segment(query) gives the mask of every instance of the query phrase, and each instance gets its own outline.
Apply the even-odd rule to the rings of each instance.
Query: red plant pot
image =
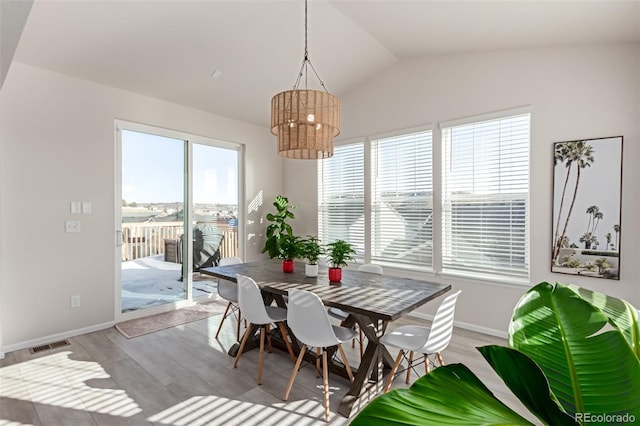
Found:
[[[328,271],[329,281],[332,282],[339,282],[341,281],[342,273],[342,269],[340,268],[329,268]]]
[[[294,272],[294,260],[283,260],[282,263],[282,268],[283,272],[287,273],[291,273]]]

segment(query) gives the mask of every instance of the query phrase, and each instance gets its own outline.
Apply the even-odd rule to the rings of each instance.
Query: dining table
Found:
[[[341,324],[351,328],[357,323],[366,337],[367,345],[358,367],[353,369],[354,379],[341,401],[338,411],[341,415],[348,417],[360,410],[383,389],[384,376],[391,370],[394,360],[386,348],[379,341],[386,331],[388,324],[400,318],[419,307],[451,290],[451,285],[385,274],[381,275],[349,269],[343,269],[341,282],[337,283],[329,282],[327,267],[320,266],[317,277],[305,277],[305,265],[301,262],[296,262],[292,274],[283,272],[280,259],[265,259],[256,261],[232,265],[201,268],[200,273],[236,282],[236,274],[250,276],[259,286],[266,304],[275,303],[279,306],[286,307],[286,296],[289,289],[300,289],[310,291],[318,295],[325,306],[338,308],[348,313],[348,318]],[[337,361],[332,361],[329,365],[329,371],[348,378],[346,371],[343,365]],[[296,353],[300,347],[294,335],[290,334],[293,348]],[[229,355],[236,356],[240,343],[236,343],[229,350]],[[254,343],[245,345],[245,350],[258,346],[255,338]]]

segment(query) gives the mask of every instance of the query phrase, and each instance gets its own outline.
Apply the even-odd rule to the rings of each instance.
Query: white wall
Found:
[[[640,121],[640,44],[509,51],[432,57],[403,61],[342,97],[342,140],[357,137],[529,105],[532,111],[531,134],[531,285],[543,281],[573,283],[618,297],[640,306],[640,245],[639,197]],[[552,144],[559,141],[624,135],[621,281],[616,281],[550,273],[552,174]],[[515,303],[527,288],[424,275],[422,277],[449,283],[463,290],[456,315],[458,321],[505,332]],[[299,206],[299,216],[306,222],[295,225],[306,230],[317,229],[315,173],[305,172],[316,169],[299,162],[285,161],[285,194]],[[436,303],[420,308],[419,313],[433,313]]]
[[[115,266],[115,144],[114,119],[121,119],[244,144],[246,148],[246,205],[261,195],[267,202],[247,214],[246,232],[251,237],[246,243],[246,259],[258,258],[263,244],[261,216],[265,208],[269,210],[274,196],[282,192],[282,160],[275,154],[275,141],[267,129],[21,64],[13,63],[0,94],[0,193],[2,197],[0,208],[0,289],[2,348],[9,348],[47,336],[99,326],[114,321]],[[64,233],[64,221],[71,218],[69,202],[73,200],[92,201],[93,214],[73,217],[81,220],[82,233]],[[73,293],[81,295],[82,307],[70,309],[70,297]]]

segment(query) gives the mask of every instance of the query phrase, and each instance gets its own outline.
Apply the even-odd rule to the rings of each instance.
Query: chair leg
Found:
[[[226,308],[220,323],[216,334],[215,337],[217,339],[221,330],[223,324],[226,318],[227,318],[228,312],[231,307],[231,302],[229,302]]]
[[[237,332],[237,339],[239,342],[240,338],[241,318],[241,312],[239,308],[238,307],[237,313],[238,311]],[[246,320],[245,322],[245,328],[246,326]]]
[[[295,379],[306,351],[306,345],[303,345],[301,349],[293,370],[289,380],[289,382],[283,398],[284,401],[287,401]]]
[[[343,345],[339,344],[338,347],[340,354],[349,378],[352,383],[353,383],[354,379],[354,377],[346,356],[342,346]]]
[[[316,348],[316,378],[319,378],[320,376],[321,367],[320,364],[321,348]]]
[[[394,377],[396,373],[402,359],[404,352],[401,348],[400,350],[390,373],[389,379],[384,389],[384,393],[388,392],[394,379]]]
[[[408,361],[408,365],[406,377],[406,384],[409,384],[410,382],[411,368],[413,360],[414,352],[412,351],[411,350],[409,356]]]
[[[363,357],[364,349],[363,350],[364,344],[364,335],[362,329],[359,327],[358,326],[359,332],[359,343],[360,355],[360,359],[364,358]]]
[[[237,368],[238,362],[240,357],[243,352],[244,348],[252,329],[253,329],[253,325],[249,323],[249,326],[246,331],[244,335],[234,362],[234,368]]]
[[[258,379],[257,384],[261,386],[262,374],[263,363],[264,351],[265,329],[265,327],[261,327],[260,330],[260,349],[259,353],[258,374]]]
[[[425,375],[426,373],[427,375],[430,371],[430,368],[428,359],[428,355],[424,355]]]
[[[328,373],[328,366],[327,353],[324,349],[322,353],[323,369],[323,383],[325,414],[325,420],[328,421],[330,413],[329,400],[329,396]]]
[[[444,366],[445,364],[443,360],[442,356],[440,352],[438,352],[437,355],[437,357],[441,366]]]
[[[290,358],[294,363],[296,362],[296,358],[295,356],[290,341],[289,343],[288,334],[286,328],[282,322],[279,322],[278,325],[279,328],[283,339],[287,348]]]
[[[271,335],[270,324],[266,324],[265,327],[266,328],[267,344],[268,352],[271,353],[272,353]]]

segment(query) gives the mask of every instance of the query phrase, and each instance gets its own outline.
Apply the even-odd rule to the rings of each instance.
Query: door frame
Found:
[[[114,310],[116,322],[171,311],[182,307],[191,305],[195,302],[205,302],[215,297],[203,296],[193,299],[193,284],[192,280],[193,266],[191,261],[193,248],[191,243],[183,245],[183,265],[187,266],[183,283],[186,287],[187,297],[183,300],[143,309],[122,313],[121,267],[122,223],[121,201],[122,197],[122,130],[126,130],[160,136],[184,141],[185,152],[183,169],[184,177],[184,198],[183,202],[185,218],[185,224],[191,224],[193,220],[192,215],[193,184],[192,179],[193,144],[205,145],[237,151],[238,232],[238,256],[245,259],[244,231],[244,207],[245,203],[244,155],[245,148],[243,144],[236,143],[140,123],[117,119],[114,124],[115,142],[115,175],[114,198],[115,213],[114,296]],[[192,241],[193,233],[193,226],[184,226],[185,241]]]

